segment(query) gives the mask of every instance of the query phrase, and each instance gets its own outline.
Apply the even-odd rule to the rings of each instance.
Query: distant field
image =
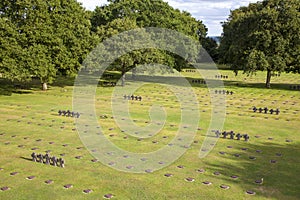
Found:
[[[160,170],[151,173],[139,174],[127,173],[115,170],[99,162],[91,162],[94,158],[82,143],[76,129],[74,118],[58,116],[57,110],[72,110],[72,99],[73,91],[72,80],[59,78],[46,93],[35,88],[15,90],[4,82],[0,88],[0,188],[9,187],[7,191],[0,191],[0,199],[103,199],[105,194],[112,194],[114,199],[258,199],[300,199],[300,165],[300,91],[290,89],[290,85],[300,85],[300,76],[295,74],[282,74],[271,79],[271,89],[264,89],[265,73],[259,72],[254,76],[249,77],[243,74],[236,75],[231,71],[221,70],[220,74],[228,76],[228,79],[223,79],[226,89],[234,94],[226,96],[226,119],[223,130],[246,134],[250,136],[249,142],[220,138],[213,150],[207,157],[200,159],[198,155],[208,127],[211,115],[210,100],[206,86],[191,81],[201,79],[197,73],[187,72],[181,72],[190,82],[198,99],[200,114],[199,128],[193,142],[185,154],[172,164]],[[98,121],[107,137],[119,147],[132,152],[150,152],[159,149],[168,144],[175,135],[180,118],[180,107],[174,95],[164,87],[158,84],[151,83],[143,86],[135,94],[143,97],[142,101],[130,101],[130,114],[138,126],[144,126],[149,120],[148,110],[154,104],[162,105],[165,109],[167,114],[167,120],[164,127],[156,136],[141,140],[132,136],[128,136],[118,127],[113,118],[111,107],[111,97],[114,87],[98,87],[95,106]],[[66,166],[63,168],[32,162],[30,155],[33,151],[44,154],[47,150],[52,155],[66,159]],[[258,113],[252,111],[253,106],[260,107],[277,108],[281,111],[279,115]],[[185,178],[194,178],[194,182],[187,182]],[[263,184],[258,184],[254,182],[263,178]],[[71,184],[73,188],[65,189],[65,184]],[[53,180],[53,184],[45,184],[46,180]],[[246,194],[246,191],[254,191],[255,195]],[[229,186],[229,189],[221,189],[221,185]],[[93,190],[88,194],[83,193],[87,189]],[[35,176],[34,180],[26,180],[30,176]],[[13,172],[19,172],[15,175],[9,175]],[[173,174],[168,178],[164,174]],[[204,184],[207,180],[211,185]],[[203,168],[203,172],[198,171]]]

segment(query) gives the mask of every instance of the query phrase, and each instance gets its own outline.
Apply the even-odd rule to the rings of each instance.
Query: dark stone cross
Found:
[[[234,139],[234,137],[235,133],[232,131],[228,134],[230,134],[230,139]]]
[[[34,151],[31,155],[32,159],[32,161],[37,162],[37,156]]]
[[[224,139],[227,137],[228,134],[225,130],[222,134]]]
[[[252,112],[256,112],[258,109],[254,106],[252,110],[254,111]]]
[[[242,137],[244,137],[245,141],[248,141],[250,137],[248,136],[250,135],[246,134]]]
[[[236,133],[237,140],[241,140],[240,139],[242,136],[239,132],[237,135]]]

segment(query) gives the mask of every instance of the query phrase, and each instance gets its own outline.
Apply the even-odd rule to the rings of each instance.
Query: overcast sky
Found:
[[[259,0],[163,0],[169,3],[169,5],[180,10],[185,10],[192,14],[192,16],[201,21],[205,24],[208,29],[208,36],[220,36],[222,32],[222,27],[220,23],[226,20],[231,10],[238,8],[241,6],[247,6],[251,2],[256,2]],[[89,10],[94,10],[95,7],[107,4],[107,0],[76,0],[82,3],[85,8]]]

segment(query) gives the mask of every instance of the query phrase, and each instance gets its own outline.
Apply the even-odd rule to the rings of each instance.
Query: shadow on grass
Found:
[[[268,89],[268,88],[266,88],[265,83],[248,83],[240,81],[235,81],[223,80],[225,85],[225,86],[229,86],[243,88],[250,88],[263,89]],[[285,90],[298,92],[300,91],[292,88],[297,84],[278,83],[271,83],[271,89],[270,87],[269,89],[280,90]]]
[[[222,174],[217,177],[223,179],[227,182],[232,182],[232,184],[241,183],[239,186],[243,188],[244,191],[251,190],[256,192],[256,196],[278,199],[299,199],[300,195],[299,185],[300,181],[300,175],[299,177],[300,170],[299,166],[300,160],[299,153],[300,155],[300,144],[295,142],[291,143],[288,143],[284,141],[279,145],[266,140],[265,142],[258,144],[238,142],[234,141],[232,145],[233,149],[223,149],[227,153],[224,155],[219,155],[223,159],[214,160],[210,161],[210,160],[205,161],[211,170],[220,172]],[[255,183],[256,180],[260,180],[262,178],[264,179],[263,184],[259,184]],[[236,174],[239,178],[235,180],[229,177]],[[236,157],[233,155],[239,153],[241,157]],[[255,161],[250,159],[251,155],[255,157]],[[249,150],[241,150],[246,147]],[[256,152],[257,150],[262,152]]]
[[[32,162],[32,159],[28,158],[22,156],[22,157],[19,158]]]

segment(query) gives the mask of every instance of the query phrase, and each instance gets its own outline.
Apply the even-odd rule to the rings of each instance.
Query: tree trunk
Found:
[[[43,84],[42,82],[42,90],[45,91],[48,89],[47,84],[45,81]]]
[[[132,70],[132,79],[135,80],[136,80],[136,75],[137,71],[135,66]]]
[[[270,88],[271,74],[271,70],[267,70],[267,74],[266,83],[266,88]]]
[[[126,74],[125,69],[123,66],[122,71],[122,75],[121,79],[122,83],[121,82],[123,88],[125,85],[125,72]]]

